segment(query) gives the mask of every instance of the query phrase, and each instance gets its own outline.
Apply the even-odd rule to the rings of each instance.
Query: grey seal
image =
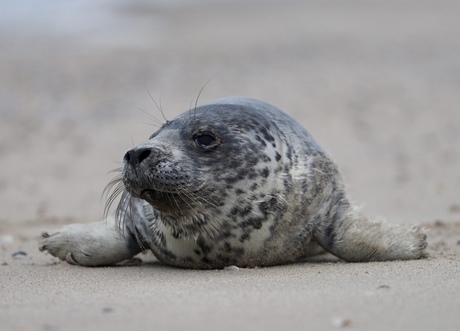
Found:
[[[116,213],[102,221],[88,224],[73,224],[57,230],[43,232],[39,249],[71,263],[87,266],[110,265],[132,257],[143,250],[150,249],[159,260],[170,265],[183,268],[212,269],[234,265],[240,267],[268,266],[293,262],[317,252],[319,247],[346,261],[372,261],[417,259],[425,256],[426,236],[423,229],[387,223],[383,220],[370,220],[351,204],[347,197],[339,170],[334,162],[299,123],[277,108],[261,101],[239,97],[227,97],[190,110],[167,122],[146,141],[132,148],[124,155],[121,175],[111,183],[114,193],[110,201],[119,193],[123,193]]]

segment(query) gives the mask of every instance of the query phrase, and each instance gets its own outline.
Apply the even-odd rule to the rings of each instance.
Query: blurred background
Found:
[[[393,222],[408,223],[460,219],[460,2],[455,0],[418,1],[400,0],[235,1],[229,0],[77,0],[69,1],[45,0],[8,1],[0,3],[0,222],[19,224],[96,220],[102,218],[104,202],[101,195],[127,149],[144,140],[157,128],[151,116],[164,120],[149,94],[161,105],[167,118],[171,119],[194,104],[200,90],[206,84],[197,104],[230,95],[240,95],[261,99],[282,109],[302,123],[334,158],[343,172],[351,199],[365,206],[366,214],[385,217]]]

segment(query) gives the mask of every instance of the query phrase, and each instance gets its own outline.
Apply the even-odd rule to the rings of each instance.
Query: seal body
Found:
[[[40,248],[70,262],[85,265],[98,265],[111,264],[149,247],[159,260],[176,267],[209,269],[235,265],[242,267],[265,266],[292,262],[310,255],[318,246],[347,261],[364,261],[421,258],[426,244],[426,236],[419,227],[407,228],[380,220],[370,221],[348,202],[337,166],[303,127],[276,107],[254,99],[231,97],[216,101],[188,111],[166,123],[145,142],[129,150],[124,156],[121,180],[124,192],[116,214],[121,231],[113,247],[105,243],[105,248],[86,248],[89,258],[69,248],[63,241],[73,241],[75,246],[79,246],[81,230],[75,230],[86,225],[74,225],[74,229],[51,233],[45,232]],[[92,231],[105,240],[113,235],[118,222],[110,218],[104,225],[111,230]],[[110,254],[109,247],[118,254]]]

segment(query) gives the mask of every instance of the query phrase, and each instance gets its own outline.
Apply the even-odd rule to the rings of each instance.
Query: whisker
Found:
[[[107,196],[104,211],[104,219],[107,219],[111,207],[117,198],[120,196],[120,200],[115,211],[114,215],[120,235],[123,235],[125,230],[124,223],[127,217],[132,225],[134,235],[138,244],[142,250],[146,249],[139,237],[139,234],[135,225],[134,216],[134,199],[125,188],[122,179],[121,168],[111,171],[120,173],[107,184],[103,191],[103,196]]]
[[[215,208],[217,208],[219,207],[219,203],[213,199],[209,197],[205,197],[199,196],[195,193],[186,189],[183,189],[184,193],[186,193],[190,198],[194,198],[194,202],[198,203],[200,206],[201,207],[205,207],[203,204],[203,202],[208,204]]]
[[[123,193],[124,189],[124,187],[122,183],[119,183],[117,187],[114,189],[112,193],[108,198],[106,202],[106,204],[104,208],[104,218],[107,218],[109,212],[112,205],[118,196]]]
[[[136,109],[140,111],[146,115],[151,119],[152,119],[154,123],[146,123],[148,124],[157,127],[161,127],[163,124],[163,122],[162,122],[158,119],[152,114],[145,110],[133,104],[132,104]]]
[[[166,118],[166,117],[163,110],[162,103],[161,94],[159,97],[159,105],[160,111],[166,123],[170,121]]]
[[[130,206],[131,195],[125,190],[123,190],[121,196],[119,203],[115,212],[115,218],[118,224],[119,230],[124,232],[124,228],[123,224],[125,216],[131,212],[128,210]],[[132,217],[128,217],[132,220],[130,221],[133,222]]]
[[[159,103],[156,102],[149,89],[147,85],[147,83],[145,80],[144,85],[145,87],[150,97],[150,98],[153,102],[157,108],[160,112],[165,122],[167,123],[168,121],[166,117],[162,108],[161,99],[161,94],[159,98]],[[162,125],[164,124],[162,123],[161,123]]]
[[[104,189],[101,195],[101,199],[106,199],[103,216],[105,218],[107,218],[109,211],[111,206],[118,196],[124,189],[124,186],[122,182],[121,168],[117,168],[109,172],[112,173],[118,173],[118,175],[109,182]]]
[[[187,200],[187,198],[189,199],[191,198],[188,194],[187,191],[183,190],[185,191],[183,192],[185,196],[185,198],[183,197],[181,192],[178,192],[178,194],[182,201],[192,210],[196,212],[196,211],[190,204]],[[192,200],[194,199],[190,199]]]
[[[196,98],[195,103],[194,109],[196,113],[196,111],[197,105],[200,97],[204,89],[207,85],[214,77],[214,75],[210,77],[204,84],[200,90]]]

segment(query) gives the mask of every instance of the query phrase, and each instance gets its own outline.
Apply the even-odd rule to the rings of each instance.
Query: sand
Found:
[[[138,1],[81,1],[73,5],[44,1],[40,6],[29,0],[22,5],[2,4],[0,23],[0,211],[0,330],[119,330],[147,328],[158,330],[319,330],[336,329],[373,330],[460,330],[460,56],[460,4],[456,1],[282,1],[190,1],[150,2]],[[89,222],[102,218],[104,201],[100,196],[127,148],[146,139],[164,117],[150,98],[149,92],[170,119],[193,105],[201,88],[206,84],[197,104],[228,95],[242,95],[261,99],[279,107],[301,122],[340,165],[352,200],[363,205],[367,215],[382,216],[395,223],[422,224],[428,228],[429,259],[374,263],[344,263],[330,257],[284,266],[250,269],[205,271],[180,270],[160,264],[150,255],[141,255],[142,263],[105,268],[74,267],[37,251],[40,231],[75,222]]]

